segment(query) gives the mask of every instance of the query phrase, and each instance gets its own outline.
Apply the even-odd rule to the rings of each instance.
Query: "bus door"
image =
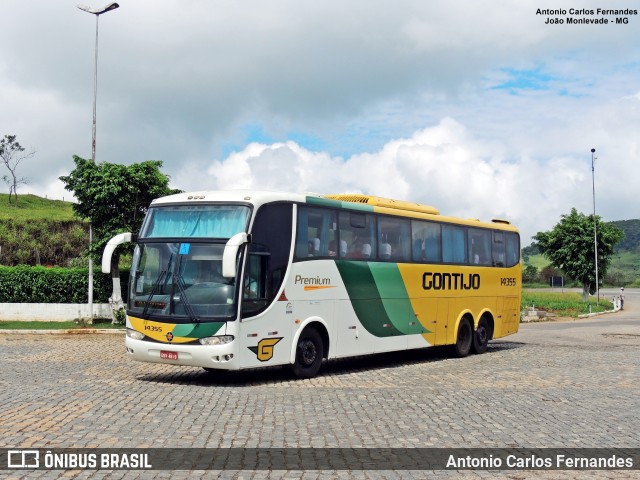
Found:
[[[271,259],[269,253],[257,251],[249,251],[246,261],[245,270],[242,280],[242,315],[240,332],[240,363],[243,367],[262,366],[288,363],[290,352],[292,322],[290,308],[286,302],[280,301],[272,302],[270,291],[269,267]]]
[[[502,334],[505,335],[518,332],[519,323],[519,297],[504,297],[504,304],[502,312],[503,324],[503,329]]]

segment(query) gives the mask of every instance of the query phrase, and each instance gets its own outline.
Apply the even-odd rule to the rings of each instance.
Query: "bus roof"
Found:
[[[464,219],[456,217],[443,216],[436,208],[422,204],[362,194],[338,194],[324,195],[313,193],[302,194],[277,191],[257,190],[211,190],[180,193],[156,199],[151,202],[151,206],[175,204],[232,202],[237,203],[246,203],[258,207],[265,203],[278,202],[292,202],[341,208],[403,216],[412,218],[438,220],[443,222],[513,231],[518,230],[506,220],[498,219],[483,222],[477,219]]]
[[[163,197],[156,199],[151,202],[152,206],[180,203],[200,203],[219,202],[248,203],[257,207],[263,204],[278,201],[288,201],[304,203],[308,195],[276,191],[256,190],[212,190],[210,191],[198,191],[181,193]]]
[[[391,208],[402,210],[439,215],[440,211],[433,207],[412,202],[400,201],[381,197],[359,194],[336,194],[332,195],[327,195],[324,197],[347,202],[351,202]]]

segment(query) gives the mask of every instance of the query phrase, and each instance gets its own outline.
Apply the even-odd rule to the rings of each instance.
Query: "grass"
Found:
[[[51,200],[34,195],[28,194],[18,194],[18,200],[12,199],[13,203],[9,203],[9,194],[0,194],[0,219],[25,220],[38,220],[42,219],[57,220],[79,220],[74,214],[72,208],[73,202],[57,200]]]
[[[15,330],[72,330],[95,329],[123,329],[125,325],[113,325],[110,320],[97,320],[92,324],[77,323],[72,321],[60,322],[34,321],[0,321],[0,329]]]
[[[534,292],[525,290],[522,294],[522,305],[523,309],[527,307],[535,306],[536,309],[546,311],[564,317],[576,317],[583,314],[601,312],[610,310],[614,307],[610,301],[601,297],[598,306],[595,298],[589,298],[589,303],[584,303],[581,294],[573,292],[560,293],[558,292]]]
[[[531,265],[535,267],[540,271],[541,270],[545,267],[550,264],[549,260],[545,259],[547,258],[540,254],[536,255],[530,255],[528,261],[525,261],[526,265]]]

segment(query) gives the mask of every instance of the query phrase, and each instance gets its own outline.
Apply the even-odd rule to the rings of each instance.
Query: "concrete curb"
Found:
[[[579,315],[578,318],[588,318],[606,314],[615,313],[621,310],[619,309],[614,309],[612,310],[611,310],[600,312]]]
[[[0,329],[0,334],[69,334],[73,335],[92,334],[125,334],[125,329],[98,329],[89,328],[85,329],[47,329],[39,330],[17,329]]]

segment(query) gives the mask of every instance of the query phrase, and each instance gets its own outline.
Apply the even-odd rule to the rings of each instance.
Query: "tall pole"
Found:
[[[92,131],[92,155],[91,159],[95,164],[96,142],[96,125],[97,117],[96,113],[97,109],[97,87],[98,65],[98,36],[99,16],[100,15],[96,14],[96,29],[95,42],[94,69],[93,108]]]
[[[594,230],[594,247],[595,269],[596,292],[597,294],[597,305],[599,305],[599,287],[598,264],[598,257],[597,234],[596,205],[595,198],[595,155],[595,149],[593,148],[591,149],[592,157],[592,178],[593,200],[593,208]]]
[[[96,19],[96,26],[94,58],[94,77],[93,100],[92,140],[92,148],[91,161],[95,164],[96,152],[96,121],[97,102],[98,48],[99,16],[102,14],[120,7],[117,3],[111,3],[103,8],[96,10],[86,6],[78,5],[79,9],[95,15]],[[91,254],[90,252],[88,264],[88,294],[89,316],[91,323],[93,320],[93,263]],[[93,238],[92,222],[90,218],[89,231],[89,244],[91,248]]]

